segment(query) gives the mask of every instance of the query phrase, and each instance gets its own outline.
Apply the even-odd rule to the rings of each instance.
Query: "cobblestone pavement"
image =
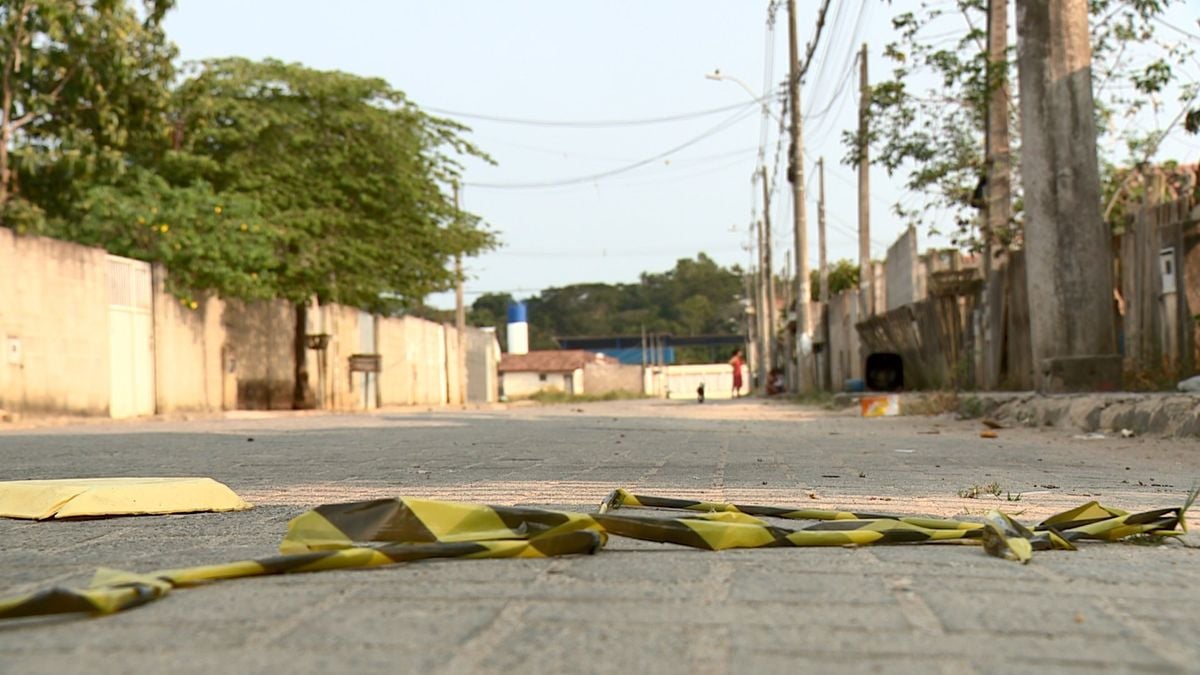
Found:
[[[987,556],[977,547],[948,545],[706,552],[614,539],[599,555],[556,559],[427,562],[374,570],[238,580],[174,592],[159,602],[109,617],[0,624],[0,673],[238,672],[889,672],[1200,672],[1195,608],[1200,604],[1200,551],[1181,545],[1094,544],[1075,552],[1043,552],[1026,567]],[[1093,498],[1127,509],[1176,505],[1200,475],[1200,443],[1136,438],[1084,440],[1062,430],[1012,429],[982,440],[975,425],[943,418],[863,419],[757,401],[696,403],[637,401],[488,411],[388,411],[370,415],[240,415],[237,419],[88,425],[0,432],[4,479],[121,475],[207,475],[223,481],[257,506],[250,512],[35,523],[0,519],[0,595],[28,592],[53,584],[84,585],[97,565],[139,571],[270,555],[293,515],[319,503],[398,495],[590,509],[618,485],[646,493],[761,503],[977,517],[996,505],[1031,520]],[[957,491],[996,482],[1003,496],[960,499]]]

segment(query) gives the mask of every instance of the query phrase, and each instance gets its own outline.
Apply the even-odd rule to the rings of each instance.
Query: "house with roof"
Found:
[[[509,399],[525,397],[543,391],[560,391],[570,395],[584,394],[585,368],[597,366],[620,366],[619,360],[613,357],[580,349],[568,350],[536,350],[523,353],[505,353],[499,365],[500,388],[501,394]]]

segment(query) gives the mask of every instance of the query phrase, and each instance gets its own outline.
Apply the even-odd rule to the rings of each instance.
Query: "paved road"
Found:
[[[1200,551],[1180,545],[1090,545],[1079,551],[1039,553],[1028,567],[989,557],[974,546],[927,546],[703,552],[615,539],[597,556],[536,560],[429,562],[376,570],[240,580],[175,592],[160,602],[111,617],[0,625],[0,673],[237,672],[804,672],[1200,672],[1195,608],[1200,604]],[[998,440],[980,439],[976,426],[939,417],[871,420],[753,401],[706,404],[639,401],[494,411],[406,411],[354,416],[254,416],[221,420],[108,424],[0,432],[1,475],[8,479],[109,475],[208,475],[225,482],[257,506],[251,512],[40,523],[0,520],[0,595],[32,591],[50,584],[84,585],[97,565],[140,571],[273,554],[289,518],[318,503],[397,495],[591,509],[617,485],[652,494],[944,515],[979,515],[998,505],[1033,519],[1092,498],[1129,509],[1174,505],[1200,475],[1200,443],[1143,439],[1081,440],[1062,430],[1001,430]],[[996,482],[1005,496],[963,500],[957,491]]]

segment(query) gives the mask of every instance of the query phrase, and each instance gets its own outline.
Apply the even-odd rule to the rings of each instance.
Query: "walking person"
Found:
[[[743,385],[742,369],[745,363],[742,354],[741,348],[734,350],[729,363],[733,368],[733,397],[736,398],[740,397],[740,391]]]

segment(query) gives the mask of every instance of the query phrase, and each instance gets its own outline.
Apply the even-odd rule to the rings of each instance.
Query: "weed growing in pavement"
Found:
[[[976,484],[964,489],[958,491],[958,496],[962,498],[971,499],[975,499],[982,495],[991,495],[996,497],[1000,497],[1003,491],[997,482],[992,482],[983,486]],[[1016,500],[1011,499],[1008,501],[1015,501],[1020,499],[1019,493]]]
[[[557,390],[543,390],[526,397],[530,400],[543,404],[579,403],[605,401],[638,399],[647,397],[645,395],[622,391],[613,391],[600,395],[587,394],[573,395]]]
[[[1128,536],[1120,541],[1124,543],[1141,546],[1160,546],[1166,544],[1172,537],[1158,535],[1147,533]]]
[[[961,399],[957,411],[960,417],[967,419],[974,419],[982,417],[984,413],[983,406],[983,402],[978,396],[968,396]]]

